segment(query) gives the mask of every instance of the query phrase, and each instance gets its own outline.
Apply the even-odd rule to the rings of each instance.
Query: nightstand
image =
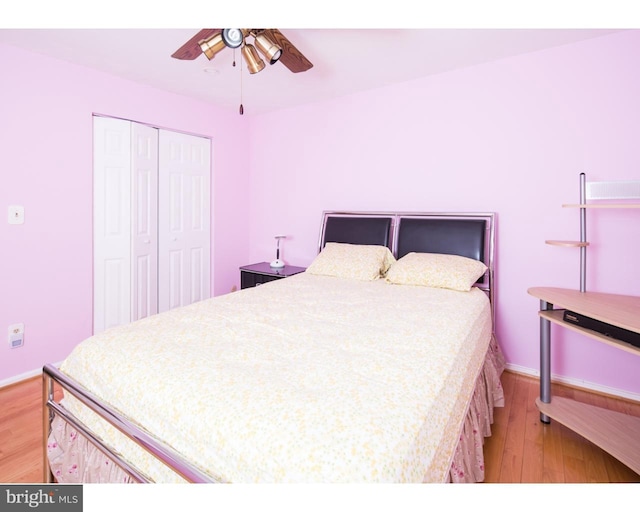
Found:
[[[278,269],[271,268],[269,262],[262,262],[240,267],[241,279],[241,289],[250,288],[268,282],[294,275],[305,271],[306,267],[300,267],[288,265]]]

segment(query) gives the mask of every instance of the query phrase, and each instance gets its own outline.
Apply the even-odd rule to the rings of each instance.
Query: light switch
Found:
[[[12,205],[8,207],[8,224],[24,224],[24,207],[17,205]]]

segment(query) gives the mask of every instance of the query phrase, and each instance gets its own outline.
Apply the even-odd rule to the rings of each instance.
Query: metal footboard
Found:
[[[99,401],[97,397],[85,390],[76,382],[51,365],[44,365],[43,370],[43,445],[44,481],[48,483],[53,482],[53,476],[50,469],[47,451],[48,440],[54,415],[58,415],[84,435],[94,446],[105,454],[134,480],[138,482],[152,482],[152,480],[122,458],[119,454],[103,444],[84,424],[54,400],[54,383],[60,385],[65,391],[73,396],[137,444],[162,462],[189,482],[198,483],[218,483],[215,479],[208,474],[195,467],[169,446],[155,439],[112,409]]]

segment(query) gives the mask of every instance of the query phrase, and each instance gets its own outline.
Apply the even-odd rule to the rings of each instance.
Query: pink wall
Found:
[[[213,293],[225,293],[238,283],[238,265],[272,259],[275,233],[289,234],[283,246],[284,258],[292,264],[308,265],[316,251],[321,212],[326,209],[443,211],[494,211],[498,213],[497,333],[508,360],[515,368],[538,370],[538,301],[525,292],[530,286],[578,287],[578,252],[546,245],[544,239],[570,239],[578,237],[578,210],[562,209],[561,204],[578,200],[578,174],[584,171],[591,180],[640,179],[637,139],[640,122],[639,31],[632,31],[491,63],[331,101],[252,118],[89,70],[0,45],[0,62],[4,78],[0,83],[0,143],[5,160],[0,172],[0,206],[24,204],[26,221],[22,227],[0,222],[0,335],[12,323],[25,322],[26,342],[22,349],[10,350],[6,342],[0,343],[0,382],[64,358],[72,347],[91,333],[91,114],[95,112],[213,137]],[[638,211],[610,210],[589,213],[588,286],[589,290],[640,295],[640,269],[633,258],[640,247]],[[640,389],[637,357],[553,328],[554,373],[571,379],[638,394]],[[245,139],[251,133],[251,151],[239,151],[238,142]]]
[[[486,64],[330,101],[257,117],[252,124],[251,189],[250,261],[263,261],[273,258],[275,233],[290,235],[283,245],[284,259],[292,264],[308,265],[316,253],[321,211],[331,209],[429,211],[493,211],[498,213],[497,282],[497,335],[510,365],[525,371],[538,371],[538,300],[526,294],[529,286],[579,287],[579,251],[545,245],[546,239],[577,239],[579,235],[579,210],[562,208],[562,204],[579,202],[579,172],[587,172],[587,180],[640,180],[640,153],[637,148],[640,126],[640,31],[631,31]],[[640,296],[640,266],[636,263],[640,249],[640,210],[601,210],[588,212],[588,234],[592,243],[588,253],[588,290]],[[556,327],[552,328],[553,374],[600,388],[640,393],[640,358]]]
[[[248,161],[237,147],[248,120],[206,104],[123,80],[87,69],[0,45],[0,144],[3,161],[0,171],[0,205],[3,215],[0,228],[0,382],[37,369],[45,363],[61,361],[79,341],[92,334],[92,112],[134,120],[157,126],[211,137],[213,149],[212,210],[212,288],[214,294],[226,293],[239,284],[238,268],[248,257],[247,231],[249,222],[245,191],[248,183]],[[6,329],[13,323],[25,323],[25,346],[19,349],[9,349]],[[6,218],[7,205],[24,205],[25,225],[8,225]]]

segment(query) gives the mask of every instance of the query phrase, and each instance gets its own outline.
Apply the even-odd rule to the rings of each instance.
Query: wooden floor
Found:
[[[43,421],[42,416],[42,378],[36,377],[0,389],[0,483],[37,483],[43,481],[42,440]]]
[[[609,482],[640,482],[640,476],[603,451],[555,421],[548,425],[541,424],[534,402],[539,393],[539,383],[537,379],[505,371],[502,379],[505,395],[505,407],[496,409],[492,435],[485,443],[485,483],[586,483]],[[41,379],[35,378],[0,389],[0,483],[36,483],[42,481],[42,456]],[[595,405],[640,417],[640,403],[617,399],[553,384],[552,395],[564,396]]]
[[[640,476],[610,455],[554,420],[549,424],[542,424],[534,401],[539,395],[539,379],[508,372],[501,377],[505,394],[505,407],[495,409],[492,436],[485,442],[485,483],[577,483],[640,482]],[[640,403],[614,398],[552,383],[551,396],[562,396],[600,407],[640,417]]]

